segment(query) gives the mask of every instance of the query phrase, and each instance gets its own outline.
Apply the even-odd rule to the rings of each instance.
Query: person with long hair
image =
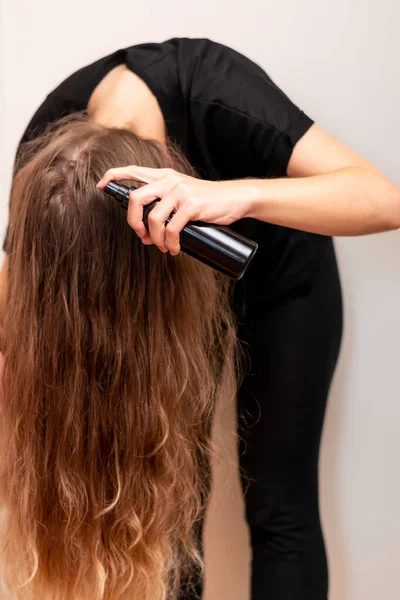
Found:
[[[58,156],[56,139],[35,157],[19,174],[18,158],[1,287],[7,289],[4,341],[5,399],[10,401],[3,485],[14,516],[8,531],[8,556],[29,559],[31,584],[63,594],[68,585],[71,599],[79,599],[85,578],[94,599],[117,597],[126,584],[138,596],[150,581],[159,587],[160,597],[181,580],[180,600],[199,598],[202,591],[201,571],[194,565],[178,575],[178,551],[202,562],[202,522],[198,507],[206,502],[208,441],[209,419],[222,356],[236,366],[237,389],[238,443],[241,476],[252,551],[251,600],[327,600],[328,566],[319,508],[319,454],[326,404],[340,348],[343,321],[341,286],[332,236],[361,235],[400,228],[400,191],[381,171],[323,130],[294,104],[259,65],[232,49],[207,39],[174,38],[160,43],[141,44],[119,50],[73,73],[46,97],[28,125],[21,142],[34,141],[47,125],[70,113],[85,112],[90,122],[111,130],[119,127],[169,150],[176,145],[196,171],[197,178],[180,162],[144,160],[139,152],[122,151],[88,131],[87,145],[67,143]],[[242,279],[225,292],[226,281],[181,253],[180,232],[191,219],[226,225],[259,243],[257,254]],[[100,191],[112,179],[139,186],[131,192],[127,218]],[[148,233],[142,222],[144,205],[161,198],[150,214]],[[240,360],[229,359],[226,344],[234,346]],[[235,322],[236,338],[233,344],[228,308]],[[191,571],[201,575],[190,585]],[[122,228],[127,221],[136,236]],[[223,330],[213,331],[219,318]]]
[[[2,506],[7,509],[6,527],[1,539],[2,580],[18,598],[66,600],[157,600],[176,597],[184,578],[188,587],[194,575],[204,569],[195,529],[206,508],[210,478],[210,427],[215,405],[222,391],[234,390],[238,371],[235,320],[229,306],[230,279],[184,254],[174,258],[151,246],[145,247],[126,221],[126,213],[117,202],[95,187],[108,165],[129,162],[147,166],[179,168],[182,173],[194,172],[177,150],[139,137],[130,131],[105,128],[78,116],[63,121],[24,149],[13,186],[8,244],[9,258],[4,304],[2,349],[4,361],[1,431],[0,489]]]

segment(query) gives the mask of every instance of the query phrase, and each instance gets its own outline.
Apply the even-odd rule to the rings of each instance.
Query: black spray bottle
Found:
[[[258,244],[235,232],[225,226],[210,224],[198,221],[190,221],[183,229],[180,234],[180,240],[181,250],[192,257],[225,274],[237,280],[241,279],[247,269],[257,250]],[[127,210],[131,188],[112,181],[105,186],[103,191],[115,198],[123,208]],[[148,232],[148,214],[160,200],[157,199],[143,208],[143,222]],[[174,213],[172,212],[164,224],[167,225]]]

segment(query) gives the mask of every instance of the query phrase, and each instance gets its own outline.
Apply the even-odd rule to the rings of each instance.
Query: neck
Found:
[[[107,127],[127,128],[143,138],[156,139],[165,145],[167,137],[166,124],[159,104],[155,96],[145,82],[124,65],[120,65],[109,72],[92,93],[87,107],[89,118],[95,122]]]

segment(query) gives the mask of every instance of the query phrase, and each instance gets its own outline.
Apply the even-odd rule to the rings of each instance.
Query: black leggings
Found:
[[[332,238],[321,238],[318,251],[318,267],[314,274],[312,284],[305,293],[301,288],[282,302],[270,307],[265,316],[239,326],[239,338],[246,343],[251,366],[238,392],[239,440],[240,465],[249,478],[242,481],[252,549],[252,587],[251,600],[326,600],[328,595],[328,568],[319,512],[318,464],[321,435],[328,394],[339,351],[342,332],[342,302],[340,282]],[[202,589],[199,583],[197,590],[182,596],[182,600],[201,597]]]

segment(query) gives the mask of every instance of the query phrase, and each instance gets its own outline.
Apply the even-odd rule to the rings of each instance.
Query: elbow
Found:
[[[377,179],[375,178],[376,185],[374,193],[376,200],[373,204],[374,208],[372,212],[374,215],[371,219],[375,221],[375,231],[378,232],[388,231],[400,229],[400,188],[395,185],[395,184],[385,177],[379,176]]]
[[[390,204],[390,213],[388,216],[387,230],[393,230],[400,229],[400,189],[396,187],[394,191],[392,202]]]
[[[400,188],[397,188],[397,198],[395,204],[396,210],[396,214],[394,220],[394,225],[393,229],[400,229]]]
[[[384,208],[380,204],[380,210],[375,213],[375,218],[372,219],[371,224],[371,232],[376,233],[396,230],[400,228],[400,199],[399,197],[397,204],[393,205],[392,203]]]

